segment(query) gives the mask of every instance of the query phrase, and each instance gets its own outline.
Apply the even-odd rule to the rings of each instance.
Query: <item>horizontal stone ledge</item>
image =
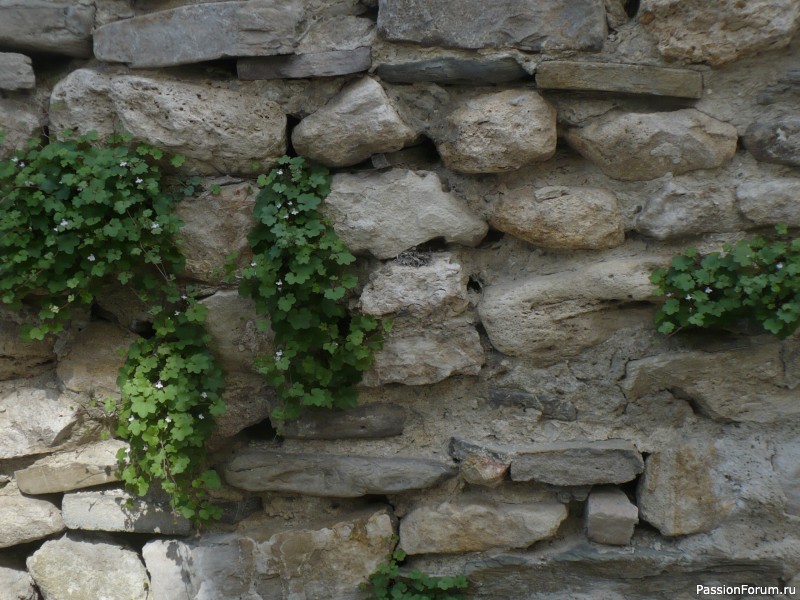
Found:
[[[394,404],[377,404],[336,411],[323,409],[305,414],[298,419],[285,424],[282,435],[286,438],[328,440],[361,438],[362,439],[394,437],[403,433],[406,416],[405,411],[401,406]]]
[[[659,67],[644,65],[566,61],[547,61],[539,64],[535,76],[536,84],[539,89],[551,89],[585,91],[599,91],[664,96],[697,99],[701,98],[703,89],[703,81],[701,73],[691,70]]]
[[[370,47],[361,47],[353,50],[340,50],[325,52],[264,57],[242,58],[237,61],[237,70],[238,78],[242,80],[267,80],[289,78],[330,77],[367,71],[372,63]]]
[[[22,54],[6,52],[0,53],[0,89],[11,91],[25,89],[31,89],[35,87],[35,77],[30,58]]]
[[[0,0],[0,47],[31,52],[44,52],[84,58],[92,56],[92,30],[94,23],[96,10],[93,2],[82,0],[67,2],[44,0]]]
[[[297,493],[315,496],[343,498],[395,493],[431,487],[455,475],[457,471],[451,464],[435,460],[412,458],[388,458],[380,457],[295,453],[259,448],[248,448],[238,453],[224,466],[224,477],[229,484],[248,491],[268,491]]]
[[[433,82],[442,84],[475,85],[505,83],[529,77],[527,73],[513,57],[485,57],[481,56],[476,58],[444,57],[408,61],[393,63],[384,63],[377,66],[376,73],[384,81],[395,83]]]

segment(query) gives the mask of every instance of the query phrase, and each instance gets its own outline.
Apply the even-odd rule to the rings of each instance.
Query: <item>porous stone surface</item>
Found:
[[[296,55],[250,58],[242,58],[237,61],[237,71],[239,79],[246,80],[264,80],[290,78],[325,77],[340,76],[369,70],[372,64],[370,47],[361,47],[351,50],[335,50],[327,52],[316,52]]]
[[[0,98],[0,121],[3,125],[5,136],[0,142],[0,161],[12,156],[15,151],[23,149],[29,139],[36,137],[41,125],[39,115],[28,103]]]
[[[146,600],[148,596],[149,578],[144,565],[135,551],[111,543],[65,536],[61,539],[48,541],[28,559],[27,564],[29,571],[45,600],[96,600],[100,598],[107,600]]]
[[[400,520],[400,545],[408,554],[445,553],[480,551],[496,548],[527,548],[536,542],[553,536],[568,513],[566,506],[551,497],[527,502],[514,503],[495,501],[478,494],[461,495],[457,500],[426,504],[415,508]]]
[[[52,503],[43,499],[29,498],[12,490],[7,492],[5,488],[0,496],[0,548],[5,548],[41,539],[60,532],[65,529],[60,510]]]
[[[94,54],[100,60],[108,62],[124,62],[133,67],[163,67],[211,60],[225,57],[270,55],[291,53],[295,45],[304,15],[303,4],[300,0],[291,0],[287,2],[216,2],[192,4],[111,23],[98,28],[94,35]]]
[[[116,481],[117,455],[118,451],[127,447],[127,443],[120,440],[107,440],[84,446],[76,450],[56,454],[40,459],[30,466],[15,472],[14,477],[21,492],[28,494],[44,494],[60,492],[94,486]]]
[[[784,364],[782,345],[778,343],[766,343],[742,348],[712,352],[698,351],[667,353],[632,361],[627,365],[625,379],[620,383],[629,399],[641,397],[662,390],[669,390],[674,394],[691,400],[705,416],[722,421],[769,423],[792,417],[800,412],[796,402],[798,367]]]
[[[616,196],[606,189],[557,186],[538,189],[534,191],[515,190],[506,194],[493,206],[489,221],[492,227],[544,248],[575,249],[595,249],[610,248],[623,244],[625,237],[620,206]]]
[[[791,227],[800,227],[800,202],[796,199],[800,198],[800,178],[784,177],[759,181],[752,181],[744,182],[736,188],[735,195],[738,202],[738,208],[746,219],[756,225],[769,225],[784,223]]]
[[[781,486],[786,498],[785,510],[787,514],[800,517],[800,444],[796,440],[775,445],[775,452],[771,460],[772,466],[779,478]]]
[[[381,259],[393,258],[405,250],[437,237],[442,237],[448,242],[473,246],[479,243],[488,230],[487,224],[476,216],[453,194],[443,191],[441,179],[433,172],[396,169],[382,173],[339,173],[334,176],[330,194],[326,199],[323,209],[341,238],[351,251],[358,253],[369,252]]]
[[[209,535],[196,541],[154,540],[145,545],[143,554],[151,579],[151,600],[199,600],[207,598],[252,598],[292,600],[296,598],[357,598],[361,596],[358,587],[392,551],[394,545],[395,521],[388,509],[380,508],[332,517],[316,523],[297,523],[290,529],[286,521],[270,520],[254,521],[248,529],[240,532]]]
[[[460,57],[446,56],[430,58],[384,60],[377,65],[376,72],[384,81],[399,83],[432,82],[451,85],[462,84],[467,85],[504,83],[526,78],[528,74],[512,56],[480,56]]]
[[[87,69],[74,71],[55,86],[51,99],[51,124],[57,131],[68,130],[83,132],[94,130],[104,136],[117,130],[130,132],[136,139],[186,157],[185,168],[201,174],[251,174],[275,163],[286,150],[286,116],[277,104],[264,100],[255,94],[195,83],[125,74],[116,75]],[[260,163],[255,170],[253,161]]]
[[[220,442],[234,436],[241,431],[249,427],[265,421],[277,404],[275,390],[269,386],[264,377],[258,374],[241,371],[227,371],[225,375],[224,387],[222,393],[222,399],[225,405],[225,413],[214,418],[215,427],[212,443]]]
[[[13,565],[7,564],[0,558],[0,588],[9,600],[39,600],[39,596],[33,586],[33,581],[27,571],[23,568],[17,568]]]
[[[95,14],[95,3],[87,0],[3,0],[0,5],[3,17],[0,21],[0,47],[22,51],[52,53],[84,58],[91,56],[91,37]]]
[[[502,484],[506,477],[510,467],[511,460],[508,453],[497,449],[492,449],[457,438],[451,438],[448,447],[448,453],[459,465],[460,477],[466,482],[473,485],[494,488]]]
[[[592,490],[587,501],[585,517],[585,522],[587,537],[592,541],[603,544],[616,545],[629,545],[635,526],[638,522],[638,508],[628,500],[627,496],[620,488],[603,486]]]
[[[734,498],[721,493],[717,479],[722,475],[714,472],[719,466],[719,459],[713,440],[693,440],[660,450],[650,455],[645,464],[645,469],[637,490],[637,500],[641,519],[656,527],[666,536],[687,535],[711,530],[725,519],[733,508]]]
[[[529,163],[546,160],[552,157],[556,148],[556,110],[535,91],[521,90],[509,90],[472,98],[453,110],[447,115],[444,130],[436,141],[437,148],[446,166],[454,170],[467,173],[492,173],[516,170]]]
[[[56,357],[53,349],[55,341],[55,336],[49,336],[42,340],[33,340],[29,341],[22,339],[22,325],[35,319],[33,314],[16,314],[6,310],[0,310],[0,381],[22,377],[29,377],[49,369]]]
[[[418,135],[400,117],[380,84],[372,78],[364,77],[346,87],[326,105],[300,122],[292,132],[292,143],[298,153],[328,166],[339,167],[357,164],[374,154],[399,150],[413,141]]]
[[[530,408],[540,411],[544,417],[557,420],[574,421],[577,415],[575,406],[569,399],[544,393],[531,393],[524,390],[491,385],[488,390],[487,400],[492,405],[500,407],[515,407]]]
[[[693,70],[657,67],[644,65],[566,61],[544,61],[536,68],[536,84],[538,89],[549,89],[587,91],[600,91],[691,98],[696,99],[702,96],[703,85],[701,73]]]
[[[699,169],[709,169],[720,167],[732,158],[735,153],[738,135],[735,127],[715,119],[694,109],[685,109],[671,112],[649,113],[628,113],[615,111],[588,121],[584,127],[568,128],[564,135],[568,143],[580,154],[594,163],[609,177],[626,181],[640,181],[653,179],[669,173],[676,175]]]
[[[613,483],[622,483],[633,480],[643,469],[643,461],[641,455],[633,444],[625,440],[579,441],[541,443],[517,449],[512,455],[510,475],[513,481],[533,481],[565,486],[574,486]]]
[[[62,513],[66,528],[90,531],[103,531],[179,535],[188,535],[191,530],[191,523],[186,519],[173,513],[168,504],[149,498],[136,497],[120,489],[78,492],[65,494],[62,503]]]
[[[423,45],[468,48],[495,47],[513,47],[529,51],[566,50],[600,50],[606,34],[605,12],[602,0],[579,0],[566,5],[556,0],[502,0],[488,5],[477,0],[466,0],[459,4],[459,10],[454,11],[447,0],[379,0],[378,26],[381,34],[389,40],[415,42]]]
[[[800,15],[800,6],[792,0],[731,0],[694,2],[690,0],[643,0],[639,10],[639,21],[657,38],[659,51],[666,59],[697,63],[704,62],[717,67],[742,57],[787,46],[797,28]]]
[[[800,165],[800,116],[788,115],[771,120],[755,122],[747,128],[744,137],[744,143],[747,150],[759,160],[764,162],[782,164],[796,167]]]
[[[324,440],[374,438],[383,438],[397,436],[403,433],[406,417],[406,413],[402,406],[394,404],[371,404],[353,408],[334,411],[325,409],[305,413],[298,419],[285,423],[282,432],[283,437],[293,439],[311,439]]]
[[[35,77],[30,58],[22,54],[5,52],[0,52],[0,89],[11,91],[35,88]]]
[[[0,438],[0,459],[5,459],[51,452],[67,441],[79,418],[79,407],[73,402],[59,395],[56,391],[28,385],[23,379],[9,382],[9,387],[0,388],[0,430],[3,434]]]
[[[224,466],[225,479],[230,485],[251,491],[276,491],[307,494],[312,496],[349,497],[393,493],[430,487],[454,475],[456,470],[449,464],[431,459],[374,457],[345,455],[323,455],[292,453],[255,447],[251,447],[237,452]]]
[[[591,264],[575,271],[530,277],[522,280],[500,282],[485,288],[478,308],[481,320],[492,344],[499,351],[509,355],[536,357],[551,363],[576,354],[607,339],[614,331],[634,324],[643,309],[617,309],[621,302],[650,300],[654,291],[649,279],[650,272],[664,261],[656,258],[643,256],[635,259],[617,259]]]

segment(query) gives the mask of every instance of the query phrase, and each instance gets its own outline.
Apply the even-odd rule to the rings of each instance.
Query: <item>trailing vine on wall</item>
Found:
[[[360,586],[369,593],[368,600],[463,600],[465,591],[468,587],[468,581],[464,576],[449,577],[451,576],[434,577],[415,569],[407,573],[401,574],[400,563],[406,558],[406,554],[401,548],[397,548],[369,577],[367,581]]]

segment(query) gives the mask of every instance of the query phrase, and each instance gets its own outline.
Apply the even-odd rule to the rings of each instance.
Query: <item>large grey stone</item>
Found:
[[[613,545],[625,545],[629,544],[638,520],[638,508],[629,501],[627,495],[617,487],[601,487],[593,489],[589,496],[586,507],[585,518],[587,537],[594,542]]]
[[[394,547],[395,520],[386,508],[374,509],[353,513],[327,517],[319,523],[292,522],[274,519],[252,520],[242,532],[206,535],[194,541],[156,540],[144,545],[143,554],[151,579],[151,594],[149,600],[214,600],[229,598],[256,600],[298,600],[302,598],[326,598],[344,600],[357,600],[363,597],[358,586],[383,562]]]
[[[119,440],[109,440],[83,446],[76,450],[52,455],[39,460],[30,466],[15,472],[14,477],[21,492],[28,494],[43,494],[60,492],[94,486],[116,481],[117,455],[119,450],[127,447],[127,443]]]
[[[23,377],[30,377],[51,368],[56,357],[53,349],[55,341],[55,336],[49,336],[43,340],[26,341],[21,338],[22,324],[35,321],[35,316],[30,313],[15,313],[0,308],[0,381]]]
[[[79,57],[91,57],[91,35],[94,24],[95,8],[94,3],[87,0],[0,0],[0,12],[3,16],[0,20],[0,47],[23,51],[53,53]]]
[[[212,445],[234,436],[241,431],[268,419],[277,402],[274,388],[270,387],[263,376],[255,373],[228,370],[225,374],[225,386],[222,391],[222,397],[225,407],[225,413],[214,418],[215,427],[213,436],[210,442]]]
[[[746,219],[757,225],[769,225],[784,223],[791,227],[800,227],[800,178],[793,178],[786,177],[760,181],[750,181],[740,184],[736,189],[735,193],[739,209]]]
[[[403,433],[406,416],[406,409],[396,404],[371,404],[354,408],[332,411],[328,409],[305,413],[299,418],[284,424],[282,432],[283,437],[292,439],[319,439],[323,440],[383,438],[397,436]]]
[[[786,513],[800,518],[800,442],[793,440],[781,442],[775,445],[775,452],[772,458],[772,466],[779,479],[786,498]]]
[[[148,598],[149,577],[136,551],[110,543],[66,537],[60,539],[48,541],[27,560],[28,569],[45,600],[144,600]]]
[[[80,409],[76,404],[58,395],[56,391],[29,387],[22,381],[10,391],[0,394],[0,429],[3,433],[0,437],[0,460],[43,453],[51,452],[69,439],[71,433],[79,418]]]
[[[528,502],[513,503],[494,500],[478,494],[464,494],[454,499],[439,503],[426,503],[413,509],[400,520],[400,545],[407,554],[442,553],[452,553],[488,550],[494,548],[526,548],[538,541],[552,537],[568,514],[567,507],[553,498],[533,499]]]
[[[27,142],[38,135],[40,131],[40,119],[38,114],[28,105],[20,101],[0,98],[0,123],[2,123],[2,130],[5,136],[0,139],[0,160],[4,160],[10,157],[15,151],[24,149]]]
[[[476,0],[461,0],[456,11],[448,0],[379,0],[378,27],[383,36],[390,40],[414,42],[429,46],[473,48],[494,47],[513,47],[530,51],[565,50],[569,49],[595,51],[600,49],[606,36],[605,13],[602,0],[576,0],[567,4],[557,0],[499,0],[490,4]]]
[[[494,204],[489,221],[493,228],[513,235],[540,247],[566,249],[598,249],[615,247],[623,243],[625,238],[619,203],[616,196],[606,189],[556,186],[543,188],[534,191],[516,190],[506,193]]]
[[[44,500],[26,497],[18,493],[4,491],[0,498],[0,548],[5,548],[41,539],[60,532],[65,529],[61,514],[58,508],[51,502]]]
[[[301,30],[301,22],[304,16],[302,0],[262,1],[256,2],[217,2],[189,5],[110,23],[97,29],[94,35],[94,54],[100,60],[110,62],[124,62],[133,67],[161,67],[206,61],[225,57],[285,54],[292,51]]]
[[[580,154],[594,163],[609,177],[626,181],[649,180],[671,173],[675,175],[699,169],[708,169],[720,167],[732,158],[736,150],[738,134],[735,127],[712,118],[694,109],[684,109],[678,111],[658,113],[626,113],[617,111],[589,120],[585,126],[568,129],[565,133],[566,141]]]
[[[430,487],[454,475],[456,470],[448,463],[427,459],[307,454],[293,453],[257,448],[248,448],[236,453],[224,468],[225,479],[231,485],[250,491],[273,491],[298,493],[316,496],[349,497],[377,494],[387,494]]]
[[[33,585],[33,581],[27,571],[23,568],[17,568],[13,565],[8,565],[4,564],[5,561],[0,560],[0,590],[3,590],[4,597],[8,600],[39,600],[39,596]]]
[[[240,80],[264,80],[290,78],[330,77],[351,74],[369,70],[372,64],[370,47],[362,47],[352,50],[336,50],[324,52],[268,57],[242,58],[237,61],[237,73]]]
[[[65,525],[68,529],[175,535],[188,535],[191,530],[191,523],[183,517],[174,513],[167,504],[147,498],[140,498],[118,489],[110,490],[78,492],[65,494],[62,503],[62,512]]]
[[[536,69],[536,84],[538,89],[551,89],[585,91],[601,91],[690,98],[698,99],[702,96],[703,84],[701,73],[690,70],[628,64],[581,62],[573,61],[543,61]]]
[[[492,173],[516,170],[529,163],[548,160],[555,153],[557,137],[556,128],[556,110],[534,90],[507,90],[498,93],[482,95],[468,100],[447,114],[444,130],[436,137],[437,148],[446,166],[454,170],[467,173]]]
[[[490,404],[500,407],[505,406],[515,406],[534,409],[541,412],[543,417],[553,419],[568,421],[576,420],[577,412],[574,404],[568,399],[544,393],[531,393],[523,390],[490,385],[487,399]]]
[[[505,83],[529,77],[527,73],[514,58],[507,56],[493,56],[453,57],[446,56],[437,58],[383,62],[377,65],[376,72],[383,81],[401,83],[432,82],[453,85],[472,85]]]
[[[800,116],[790,115],[767,121],[758,121],[748,127],[744,136],[744,142],[746,149],[760,161],[795,166],[800,166]]]
[[[641,455],[633,444],[624,440],[580,441],[543,443],[517,448],[512,456],[510,475],[513,481],[534,481],[556,485],[570,486],[589,485],[609,483],[622,483],[633,480],[642,470],[644,464]]]
[[[357,164],[374,154],[399,150],[416,139],[417,135],[400,117],[380,84],[372,78],[364,77],[346,87],[325,106],[301,121],[292,132],[292,143],[298,153],[328,166],[339,167]]]
[[[437,237],[443,237],[446,241],[475,246],[482,240],[488,229],[486,223],[471,213],[457,197],[443,190],[441,179],[433,172],[396,169],[380,173],[339,173],[334,176],[330,194],[322,208],[332,222],[337,233],[352,251],[357,253],[368,251],[380,259],[393,258],[405,250]]]
[[[639,10],[639,19],[657,39],[659,50],[665,58],[695,63],[706,62],[713,66],[719,66],[742,57],[787,46],[797,28],[800,15],[800,6],[793,0],[643,0]]]
[[[679,397],[691,400],[703,414],[717,420],[764,423],[778,422],[800,413],[800,406],[796,401],[798,393],[790,378],[798,376],[783,365],[781,344],[774,343],[713,352],[696,351],[682,352],[670,352],[629,362],[626,369],[626,378],[620,383],[630,401],[665,389]]]
[[[30,58],[22,54],[2,52],[0,55],[0,89],[12,91],[17,90],[34,88],[35,84],[35,77]]]
[[[522,280],[507,281],[485,287],[478,309],[483,324],[493,346],[499,351],[512,356],[530,356],[551,364],[604,341],[620,329],[632,326],[650,317],[648,309],[632,308],[621,310],[619,306],[631,301],[645,301],[653,298],[654,289],[649,279],[651,271],[663,263],[663,259],[643,256],[635,259],[624,258],[591,264],[572,271],[532,277]]]

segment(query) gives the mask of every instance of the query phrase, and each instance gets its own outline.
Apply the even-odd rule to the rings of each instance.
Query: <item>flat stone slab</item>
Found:
[[[701,73],[691,70],[627,64],[578,62],[574,61],[548,61],[538,64],[535,77],[538,89],[552,89],[586,91],[601,91],[699,99],[702,95],[703,82]]]
[[[402,435],[406,417],[405,409],[395,404],[375,404],[337,411],[323,409],[318,412],[309,412],[299,418],[284,425],[283,434],[284,438],[329,440],[363,438],[383,438]]]
[[[61,397],[53,390],[25,387],[23,383],[7,395],[0,395],[0,429],[3,433],[0,437],[0,460],[43,453],[51,452],[68,440],[79,416],[79,408],[76,404]]]
[[[430,82],[453,85],[478,85],[504,83],[514,81],[528,77],[527,73],[513,57],[477,57],[473,58],[443,57],[424,60],[416,60],[381,64],[377,66],[376,72],[384,81],[398,83]]]
[[[95,10],[94,2],[86,0],[69,1],[29,0],[0,0],[0,47],[31,52],[43,52],[60,54],[77,57],[89,57],[92,53],[91,34],[94,26]]]
[[[359,456],[306,454],[284,452],[260,448],[248,448],[238,453],[224,468],[225,479],[231,485],[250,491],[269,491],[288,492],[327,497],[355,497],[377,494],[387,494],[430,487],[455,475],[457,470],[451,465],[437,460],[409,458],[391,458]]]
[[[744,143],[747,150],[759,161],[794,166],[800,166],[800,116],[790,115],[778,118],[754,123],[747,128],[744,137]]]
[[[557,420],[574,421],[577,417],[577,412],[574,405],[567,400],[544,394],[534,394],[521,390],[494,386],[490,386],[488,392],[488,402],[495,406],[518,406],[535,409],[541,411],[543,417]]]
[[[333,51],[282,56],[244,58],[237,60],[237,73],[240,80],[264,80],[292,78],[326,77],[343,75],[361,72],[369,70],[372,63],[370,47],[362,47],[352,50],[337,50]]]
[[[479,0],[461,0],[456,6],[449,0],[379,0],[378,29],[385,38],[394,41],[416,42],[428,46],[438,46],[468,48],[497,47],[512,47],[530,51],[561,50],[569,49],[595,51],[600,50],[606,36],[606,20],[603,0],[576,0],[566,3],[561,0],[499,0],[489,3]]]
[[[633,444],[624,440],[609,440],[605,441],[577,441],[534,444],[528,447],[516,449],[512,457],[510,473],[512,481],[535,481],[554,485],[573,486],[613,483],[621,483],[633,480],[645,468],[642,456]]]
[[[4,548],[35,541],[60,532],[64,530],[65,526],[59,509],[49,501],[26,497],[20,494],[11,493],[0,497],[0,548]]]
[[[0,89],[11,91],[25,89],[31,89],[35,87],[35,77],[30,58],[22,54],[14,53],[0,53]]]
[[[73,490],[116,481],[117,453],[120,449],[127,447],[127,443],[119,440],[108,440],[83,447],[75,451],[56,454],[39,460],[29,467],[15,472],[14,477],[21,492],[28,494],[47,494]]]
[[[188,535],[191,531],[191,524],[187,519],[173,514],[167,505],[132,496],[121,490],[107,490],[105,491],[77,492],[64,495],[62,506],[62,512],[66,528],[96,531],[109,531],[179,535]]]

